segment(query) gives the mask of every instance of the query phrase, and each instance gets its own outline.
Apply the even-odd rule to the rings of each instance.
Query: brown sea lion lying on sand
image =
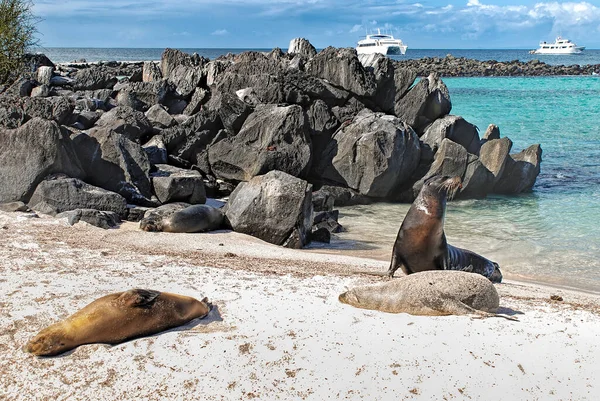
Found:
[[[133,289],[128,291],[108,295],[94,301],[64,320],[46,328],[29,341],[25,347],[26,351],[39,356],[50,356],[62,353],[84,344],[99,343],[117,344],[129,339],[152,334],[187,323],[192,319],[205,317],[210,312],[210,305],[207,298],[199,301],[192,297],[150,290],[138,289]]]

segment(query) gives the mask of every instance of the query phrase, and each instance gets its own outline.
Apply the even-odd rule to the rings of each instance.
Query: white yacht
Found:
[[[540,42],[540,46],[538,49],[530,51],[531,54],[577,54],[582,53],[585,48],[584,46],[578,46],[574,43],[567,39],[558,36],[554,43],[549,43],[544,41]]]
[[[384,55],[391,54],[400,54],[404,55],[408,47],[400,39],[396,39],[390,34],[382,34],[378,28],[378,34],[367,34],[365,39],[359,40],[357,44],[356,50],[358,54],[367,54],[380,53]]]

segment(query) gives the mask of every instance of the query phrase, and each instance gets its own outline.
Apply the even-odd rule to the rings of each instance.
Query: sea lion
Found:
[[[224,220],[224,214],[220,209],[202,204],[189,206],[166,215],[154,214],[144,218],[140,222],[140,228],[145,231],[159,231],[177,233],[191,233],[211,231],[221,228]]]
[[[65,319],[44,329],[29,341],[25,347],[26,351],[38,356],[50,356],[62,353],[84,344],[99,343],[117,344],[126,340],[159,332],[174,327],[182,325],[193,319],[205,317],[210,312],[210,305],[207,298],[199,301],[192,297],[143,289],[134,289],[124,292],[116,293],[101,297]]]
[[[501,282],[502,276],[498,264],[487,259],[471,251],[455,247],[447,243],[444,231],[444,221],[447,198],[452,198],[461,186],[461,177],[433,176],[425,181],[417,197],[411,206],[403,221],[394,244],[390,266],[387,274],[391,278],[399,267],[408,275],[413,273],[430,270],[461,270],[480,274],[488,278],[493,282]]]
[[[438,271],[434,270],[417,273],[377,285],[357,287],[339,295],[339,301],[355,307],[392,313],[408,313],[414,315],[436,316],[451,315],[477,315],[483,317],[503,317],[513,321],[515,318],[495,314],[499,304],[499,296],[493,284],[481,275],[459,271]]]

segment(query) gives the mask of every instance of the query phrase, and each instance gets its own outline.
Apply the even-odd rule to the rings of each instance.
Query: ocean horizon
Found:
[[[426,57],[437,57],[442,58],[450,54],[456,57],[463,57],[483,61],[492,60],[506,62],[516,60],[524,62],[536,59],[551,65],[593,65],[600,64],[600,49],[586,49],[582,54],[564,55],[551,55],[529,54],[529,48],[519,49],[413,49],[409,48],[405,55],[392,55],[388,57],[396,60],[419,59]],[[111,61],[159,61],[165,48],[105,48],[83,47],[39,47],[31,50],[37,53],[43,53],[51,60],[56,63],[68,63],[83,59],[88,62]],[[211,59],[230,53],[237,54],[246,51],[270,52],[274,48],[184,48],[172,47],[187,53],[196,53],[204,57]],[[286,48],[280,49],[285,52]]]

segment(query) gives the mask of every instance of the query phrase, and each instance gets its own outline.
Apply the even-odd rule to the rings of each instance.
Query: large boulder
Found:
[[[88,184],[78,179],[72,178],[58,178],[45,180],[38,185],[29,202],[29,207],[38,212],[53,215],[63,212],[78,209],[93,209],[101,211],[111,211],[117,213],[120,217],[125,217],[127,211],[125,198],[116,193],[97,187]]]
[[[483,198],[492,191],[494,183],[494,176],[482,163],[476,155],[468,154],[467,166],[462,181],[462,188],[458,196],[460,198]]]
[[[178,202],[185,202],[191,204],[202,204],[206,202],[206,194],[202,177],[200,173],[194,170],[187,170],[164,164],[160,164],[156,166],[157,170],[151,174],[152,183],[155,194],[161,203]]]
[[[424,133],[420,139],[425,144],[435,153],[438,149],[442,141],[446,138],[463,146],[470,154],[478,155],[480,147],[480,140],[477,128],[476,126],[468,122],[459,116],[447,115],[436,120],[426,128]]]
[[[147,154],[140,144],[113,130],[103,127],[95,127],[85,133],[80,133],[73,136],[73,142],[82,165],[86,173],[86,181],[94,185],[120,194],[133,204],[146,205],[152,194],[150,178],[150,164]]]
[[[230,196],[225,214],[234,231],[254,236],[271,243],[296,248],[300,248],[307,243],[312,224],[312,185],[303,180],[279,171],[272,171],[264,175],[255,177],[249,181],[240,183]]]
[[[146,111],[153,106],[159,104],[168,104],[176,98],[174,86],[165,80],[150,82],[133,82],[126,84],[120,89],[116,99],[119,106],[128,106],[138,111]]]
[[[92,67],[79,70],[76,75],[73,84],[74,88],[78,90],[112,89],[118,81],[114,71],[96,66]]]
[[[540,172],[540,166],[542,159],[542,150],[539,144],[535,144],[517,154],[513,154],[508,158],[502,175],[499,181],[494,185],[494,193],[511,194],[515,194],[530,191],[535,183],[536,179]]]
[[[227,93],[216,92],[203,107],[208,113],[213,112],[218,115],[224,128],[231,133],[236,134],[239,132],[248,116],[252,113],[252,109],[248,104],[241,100],[240,100],[238,96]]]
[[[154,105],[144,113],[152,125],[153,126],[161,129],[173,127],[177,124],[176,120],[165,110],[164,106],[158,104]]]
[[[376,90],[375,80],[373,74],[365,70],[358,58],[355,50],[351,48],[340,48],[328,47],[320,52],[309,61],[306,66],[306,71],[311,75],[326,80],[335,86],[342,88],[359,96],[369,97],[374,95]]]
[[[507,162],[510,158],[509,154],[512,147],[512,142],[509,138],[505,137],[500,139],[490,139],[481,146],[479,158],[481,162],[494,176],[493,184],[497,183],[503,175],[504,170]]]
[[[365,109],[356,116],[350,124],[343,125],[333,136],[332,140],[323,153],[321,163],[325,164],[323,170],[323,178],[328,181],[347,186],[366,196],[378,198],[388,197],[397,188],[403,185],[412,175],[420,160],[420,147],[418,138],[413,129],[394,116],[378,113],[374,113],[369,110]]]
[[[0,130],[0,202],[19,201],[28,201],[35,188],[47,175],[55,173],[63,173],[73,177],[83,177],[84,173],[69,136],[61,130],[55,122],[34,118],[16,130]]]
[[[270,105],[260,105],[246,120],[240,131],[237,135],[226,138],[210,146],[208,154],[211,168],[217,178],[236,181],[246,181],[255,176],[263,174],[273,170],[279,170],[298,177],[306,176],[310,167],[311,157],[311,146],[308,123],[301,107],[297,105],[286,106]]]
[[[38,117],[47,120],[55,120],[59,125],[67,122],[73,111],[74,107],[68,100],[67,98],[61,96],[49,97],[51,98],[34,97],[25,99],[23,105],[23,111],[27,119]]]
[[[121,106],[115,108],[108,112],[104,113],[96,123],[96,127],[102,128],[106,130],[110,130],[124,136],[132,141],[138,141],[143,136],[152,132],[152,126],[149,120],[142,112],[134,110],[129,107]]]
[[[420,135],[427,126],[437,119],[450,113],[451,109],[451,105],[450,96],[447,88],[440,78],[438,74],[432,73],[427,78],[423,78],[402,97],[395,103],[395,115],[412,126],[415,131]]]
[[[297,54],[305,57],[309,59],[315,56],[317,52],[315,48],[307,39],[303,38],[295,38],[290,41],[288,49],[288,54]]]

